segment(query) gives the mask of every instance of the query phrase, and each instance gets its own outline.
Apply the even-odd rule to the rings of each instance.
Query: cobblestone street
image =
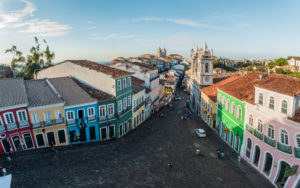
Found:
[[[175,110],[168,107],[162,110],[166,118],[153,117],[133,131],[125,136],[121,139],[113,142],[84,144],[62,148],[58,148],[58,153],[56,157],[52,151],[30,151],[22,153],[16,153],[11,162],[6,162],[1,158],[1,163],[6,167],[8,172],[13,174],[12,187],[110,187],[198,187],[214,187],[218,188],[223,187],[273,187],[270,183],[253,169],[243,162],[239,166],[235,159],[231,159],[229,155],[223,161],[216,158],[216,150],[221,147],[221,143],[210,129],[197,117],[193,117],[191,120],[183,121],[180,117],[185,109],[185,98],[188,96],[184,96],[182,101],[174,102]],[[200,139],[192,136],[193,130],[198,127],[203,127],[207,132],[208,138]],[[201,151],[200,157],[195,155],[195,149],[199,147]],[[173,168],[168,168],[168,162],[173,162]],[[230,153],[229,148],[225,148],[225,152]]]

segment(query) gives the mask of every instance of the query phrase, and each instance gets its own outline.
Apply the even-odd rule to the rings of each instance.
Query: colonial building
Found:
[[[38,148],[45,147],[49,147],[51,144],[59,146],[68,144],[68,140],[66,134],[67,131],[65,121],[64,103],[63,99],[58,95],[56,91],[47,79],[41,79],[39,80],[25,80],[25,84],[28,98],[28,109],[30,117],[32,124],[34,136]]]
[[[11,147],[13,151],[20,151],[28,149],[32,149],[36,148],[36,143],[34,139],[29,117],[27,96],[25,88],[23,79],[17,78],[19,79],[2,78],[4,79],[0,79],[0,94],[1,98],[0,103],[0,142],[1,140],[0,149],[0,153],[10,152]]]
[[[237,76],[231,76],[231,77],[212,85],[207,87],[200,90],[201,92],[201,111],[200,113],[202,118],[214,131],[218,133],[219,129],[219,128],[216,123],[217,109],[218,109],[217,104],[217,89],[221,86],[231,82],[241,77]]]
[[[145,121],[146,117],[145,111],[146,93],[146,88],[139,84],[140,83],[136,81],[137,79],[138,78],[134,79],[133,80],[133,87],[132,85],[133,92],[133,106],[132,104],[133,112],[133,116],[132,120],[133,120],[132,126],[133,130],[135,128]]]
[[[44,78],[46,77],[51,78],[67,76],[71,76],[75,78],[82,83],[99,90],[114,96],[117,104],[115,109],[117,121],[116,130],[116,137],[120,137],[126,134],[130,129],[132,121],[132,83],[131,76],[133,73],[118,69],[112,67],[99,64],[91,61],[85,60],[67,60],[63,62],[38,72],[37,78]]]
[[[299,167],[300,163],[300,115],[299,110],[300,102],[300,80],[286,75],[273,74],[260,79],[255,85],[255,90],[254,97],[247,100],[245,108],[245,129],[243,158],[256,169],[261,173],[275,185],[278,187],[294,188],[300,186],[300,171]]]
[[[213,80],[212,76],[213,72],[213,51],[211,50],[209,51],[205,42],[204,48],[198,49],[195,52],[192,48],[191,53],[191,75],[192,83],[190,95],[191,99],[192,107],[195,110],[199,113],[200,113],[200,89],[209,86],[213,84]]]
[[[298,66],[299,68],[300,64],[300,57],[294,56],[289,56],[287,59],[288,65],[293,66]]]
[[[252,99],[254,95],[254,84],[259,77],[262,73],[257,72],[253,72],[245,76],[219,87],[218,90],[218,102],[217,123],[219,127],[219,136],[231,147],[237,152],[240,153],[243,142],[244,132],[245,107],[245,101],[248,101]]]

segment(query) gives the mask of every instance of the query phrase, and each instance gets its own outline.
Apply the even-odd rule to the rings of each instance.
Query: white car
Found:
[[[204,129],[195,129],[195,133],[198,137],[202,138],[206,137],[206,133]]]

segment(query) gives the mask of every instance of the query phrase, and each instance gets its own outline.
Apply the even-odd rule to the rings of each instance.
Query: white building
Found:
[[[294,56],[289,56],[287,59],[288,65],[293,66],[300,66],[300,57]]]

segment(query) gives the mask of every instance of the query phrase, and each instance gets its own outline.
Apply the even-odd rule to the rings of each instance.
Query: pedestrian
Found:
[[[2,168],[2,173],[4,177],[6,174],[6,169],[4,168]]]
[[[171,168],[172,168],[173,165],[171,161],[169,164],[168,162],[168,167]]]
[[[14,153],[13,149],[14,148],[10,147],[10,153],[9,151],[10,155],[11,155],[15,154]]]
[[[54,149],[54,145],[53,141],[51,141],[50,145],[51,147],[52,152]]]
[[[222,146],[222,150],[224,153],[225,148],[223,144]]]
[[[238,164],[240,165],[241,158],[239,154],[238,157]]]

